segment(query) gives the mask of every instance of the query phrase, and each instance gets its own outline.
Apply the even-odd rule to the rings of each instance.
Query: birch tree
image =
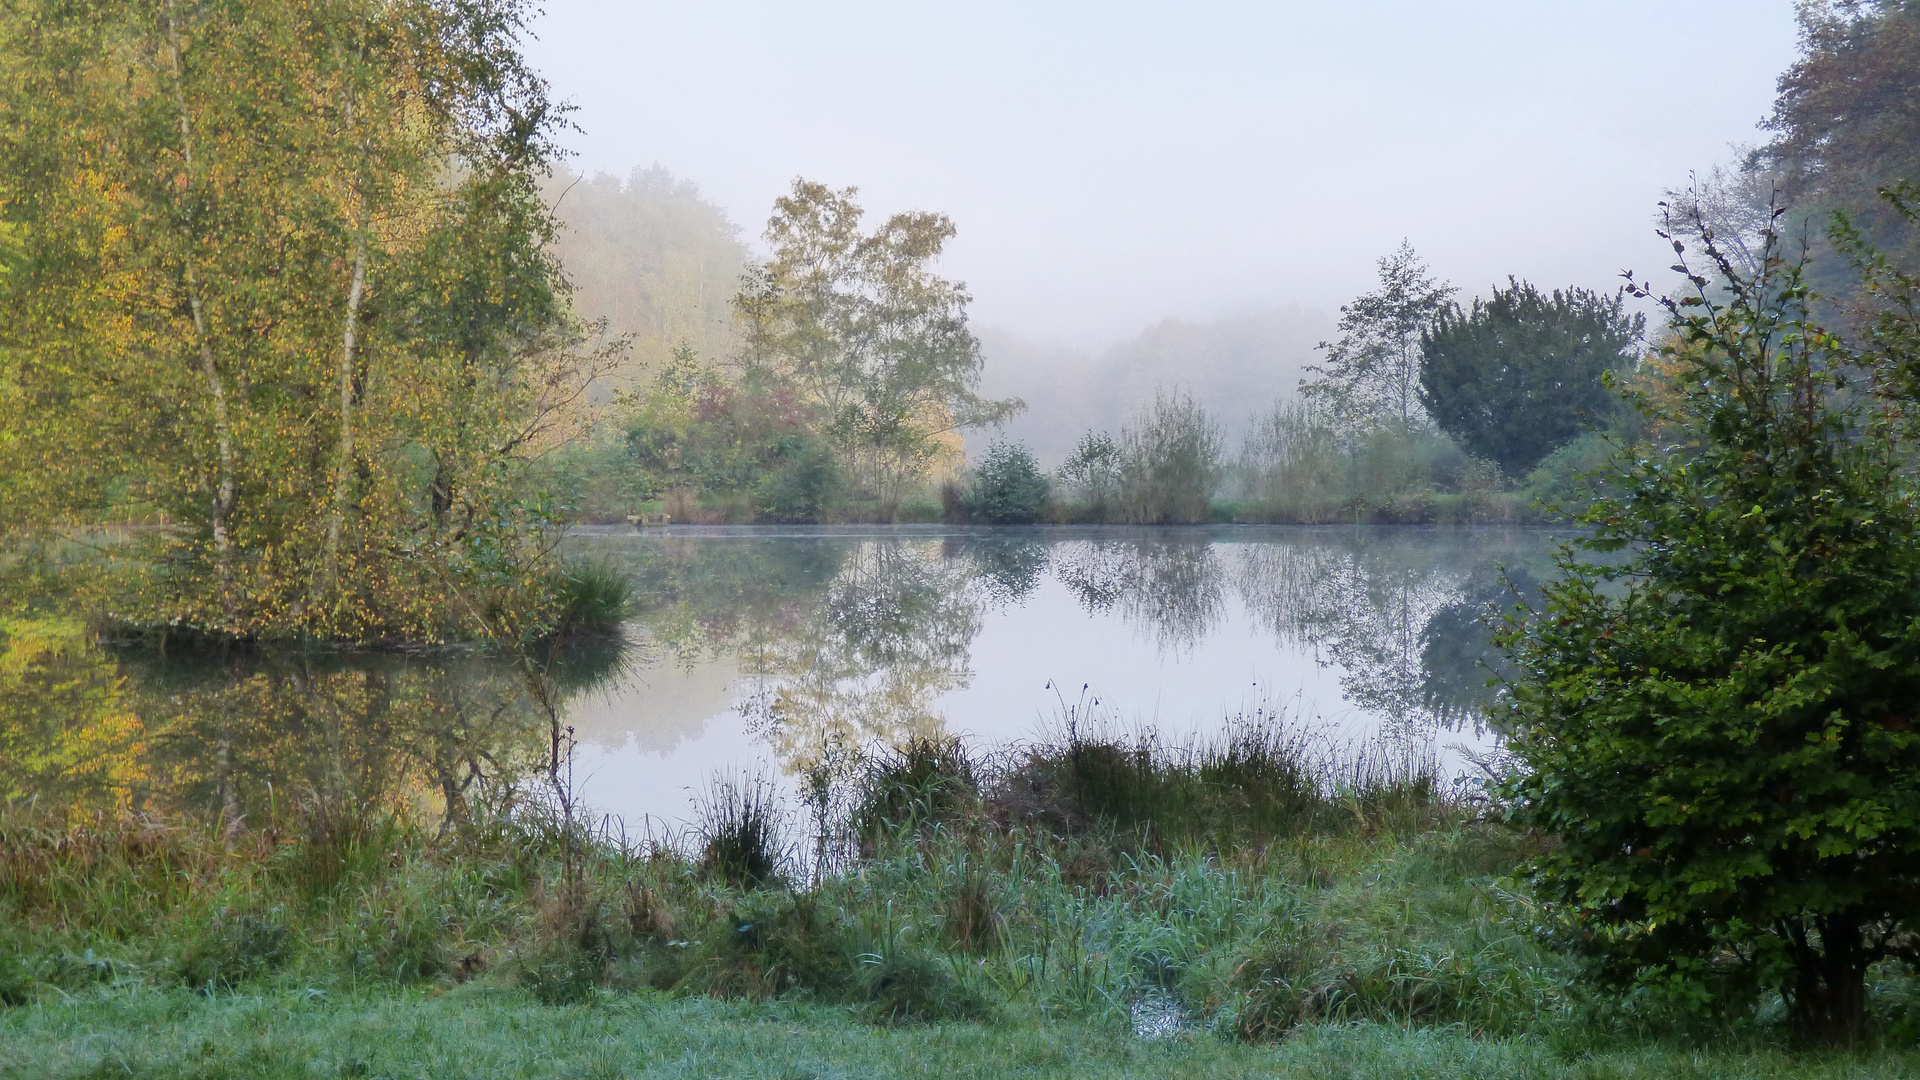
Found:
[[[26,407],[0,417],[1,499],[14,522],[80,526],[109,518],[166,524],[149,538],[143,573],[112,604],[133,623],[187,625],[229,636],[430,637],[458,630],[446,583],[470,534],[456,518],[503,520],[475,500],[515,501],[514,466],[566,428],[558,422],[598,363],[567,316],[565,283],[543,249],[552,232],[535,184],[555,152],[550,136],[562,117],[516,50],[527,8],[518,0],[260,0],[233,2],[25,3],[0,16],[0,215],[17,244],[0,319],[0,387]],[[34,460],[62,460],[58,477],[36,478]]]

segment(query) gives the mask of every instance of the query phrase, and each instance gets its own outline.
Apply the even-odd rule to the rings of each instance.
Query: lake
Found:
[[[1501,572],[1525,588],[1549,571],[1556,538],[1533,530],[1230,527],[1208,528],[681,528],[604,531],[573,538],[577,552],[624,567],[641,582],[645,601],[630,662],[621,672],[569,702],[578,786],[587,804],[628,822],[678,823],[716,774],[764,775],[792,794],[794,778],[855,748],[922,735],[960,735],[983,753],[1063,731],[1068,722],[1130,735],[1152,728],[1165,743],[1201,739],[1240,715],[1277,714],[1334,748],[1381,742],[1434,758],[1446,773],[1465,771],[1495,743],[1478,722],[1493,652],[1480,614],[1507,594]]]
[[[1556,535],[1522,530],[1249,527],[996,529],[925,526],[584,529],[566,539],[569,554],[615,567],[635,580],[640,600],[624,642],[573,649],[554,668],[549,691],[533,691],[511,663],[468,649],[421,655],[264,651],[221,658],[168,658],[148,649],[108,650],[64,682],[75,704],[14,703],[14,740],[46,749],[6,765],[8,786],[41,799],[249,817],[307,801],[400,802],[455,816],[476,799],[498,804],[535,798],[557,753],[581,803],[634,833],[674,833],[718,775],[761,777],[790,794],[808,770],[843,768],[864,749],[921,735],[957,735],[984,754],[1076,729],[1136,735],[1150,728],[1168,745],[1206,737],[1240,716],[1277,717],[1334,750],[1365,745],[1432,760],[1447,774],[1466,773],[1497,742],[1480,722],[1494,653],[1481,614],[1549,574]]]

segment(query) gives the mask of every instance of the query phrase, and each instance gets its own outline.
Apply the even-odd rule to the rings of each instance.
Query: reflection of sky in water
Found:
[[[1217,730],[1234,713],[1264,705],[1342,745],[1375,737],[1388,726],[1434,743],[1444,768],[1458,770],[1491,739],[1435,723],[1433,687],[1477,684],[1484,643],[1462,627],[1496,587],[1495,563],[1540,570],[1553,544],[1544,534],[1457,530],[1235,529],[1149,533],[1079,529],[991,535],[924,530],[789,530],[747,537],[732,529],[603,535],[577,541],[600,557],[635,564],[642,581],[713,581],[735,572],[739,583],[682,593],[675,615],[643,614],[641,624],[676,638],[682,659],[657,650],[616,685],[585,692],[569,705],[579,744],[575,770],[585,802],[630,824],[681,822],[716,772],[764,772],[792,792],[791,766],[817,731],[925,730],[929,721],[986,749],[1045,735],[1085,693],[1100,702],[1095,714],[1123,733],[1150,725],[1173,743]],[[786,563],[752,561],[785,545],[810,545],[830,554],[776,585]],[[689,613],[693,623],[727,623],[687,648]],[[907,647],[922,630],[934,644],[924,656]],[[651,565],[671,550],[667,571]]]

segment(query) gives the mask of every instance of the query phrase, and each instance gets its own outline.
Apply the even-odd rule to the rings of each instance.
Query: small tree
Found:
[[[1025,407],[1018,399],[989,400],[977,392],[983,360],[968,321],[966,287],[931,271],[956,229],[944,215],[922,212],[896,213],[872,233],[863,233],[856,188],[839,189],[796,178],[788,195],[777,199],[765,236],[773,258],[749,274],[734,302],[744,335],[745,383],[787,388],[820,414],[851,475],[891,515],[907,491],[951,445],[947,437],[957,429],[999,423]]]
[[[1123,514],[1130,523],[1187,523],[1204,521],[1213,496],[1225,473],[1222,435],[1218,425],[1190,395],[1157,393],[1152,407],[1141,410],[1121,435],[1119,453],[1120,502]]]
[[[1556,838],[1534,869],[1538,890],[1570,908],[1616,976],[1707,994],[1712,987],[1773,988],[1784,997],[1795,1033],[1804,1040],[1850,1042],[1864,1034],[1866,969],[1886,956],[1915,961],[1920,872],[1920,520],[1911,462],[1912,378],[1920,363],[1913,321],[1915,284],[1865,252],[1843,225],[1836,227],[1875,289],[1898,301],[1865,346],[1843,341],[1814,323],[1799,263],[1784,260],[1770,229],[1759,275],[1747,276],[1708,239],[1718,278],[1688,271],[1695,295],[1671,303],[1673,340],[1663,351],[1682,388],[1665,419],[1687,442],[1637,454],[1588,513],[1587,550],[1628,553],[1614,564],[1562,554],[1563,577],[1543,588],[1543,611],[1508,622],[1502,639],[1519,669],[1502,706],[1510,747],[1524,769],[1508,786],[1514,820]]]
[[[1048,479],[1030,450],[1024,444],[995,440],[989,446],[973,473],[966,500],[969,516],[990,524],[1029,524],[1038,521],[1045,512],[1049,491]]]
[[[1625,311],[1623,294],[1606,295],[1579,287],[1545,294],[1529,283],[1510,280],[1507,289],[1495,288],[1490,299],[1475,299],[1470,309],[1448,304],[1421,336],[1420,400],[1440,428],[1474,453],[1497,463],[1509,476],[1523,476],[1551,451],[1608,418],[1619,400],[1604,384],[1603,375],[1631,367],[1645,326],[1644,316]]]
[[[1097,520],[1104,520],[1110,504],[1119,490],[1120,446],[1110,434],[1088,430],[1081,438],[1075,449],[1057,471],[1058,479],[1071,495],[1083,501],[1087,513]]]
[[[1454,288],[1433,278],[1423,262],[1405,240],[1395,252],[1378,261],[1379,287],[1342,307],[1338,340],[1318,346],[1326,353],[1325,363],[1307,368],[1314,378],[1302,381],[1301,388],[1307,399],[1354,433],[1391,424],[1404,435],[1426,419],[1420,398],[1420,335],[1448,302]]]

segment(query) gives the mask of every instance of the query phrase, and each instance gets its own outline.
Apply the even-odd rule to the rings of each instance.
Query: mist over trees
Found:
[[[1151,406],[1158,394],[1180,391],[1218,421],[1225,439],[1237,440],[1246,430],[1250,415],[1278,397],[1291,397],[1319,342],[1334,330],[1331,316],[1312,309],[1290,306],[1255,314],[1201,322],[1169,318],[1153,324],[1135,336],[1096,353],[1037,345],[1005,332],[981,331],[984,393],[1022,398],[1029,409],[1003,426],[1005,436],[1027,443],[1044,463],[1055,467],[1071,456],[1085,431],[1119,431],[1138,409]]]
[[[571,279],[573,312],[584,321],[604,320],[610,336],[630,338],[628,358],[618,371],[616,383],[628,383],[660,368],[683,344],[705,358],[731,358],[741,344],[731,302],[752,259],[740,228],[722,209],[703,199],[696,185],[656,166],[635,170],[624,180],[602,172],[587,177],[559,169],[540,188],[558,223],[551,248]]]

